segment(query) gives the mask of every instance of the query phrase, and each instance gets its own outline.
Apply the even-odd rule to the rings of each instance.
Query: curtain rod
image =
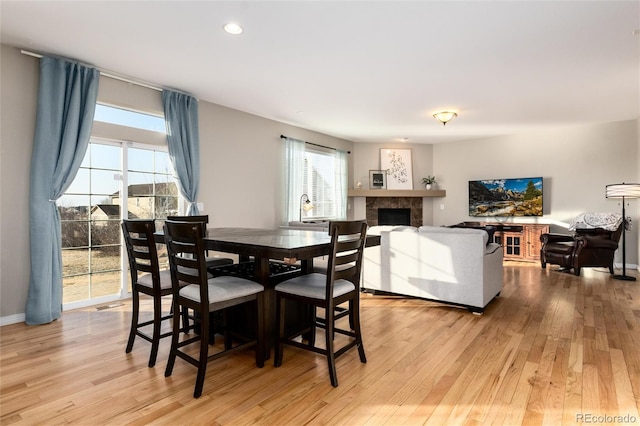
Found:
[[[101,69],[92,65],[88,65],[97,69],[100,73],[100,75],[117,80],[132,84],[143,87],[162,92],[164,90],[162,87],[156,86],[151,84],[138,81],[125,77],[119,76],[110,72]],[[43,55],[22,49],[21,53],[25,55],[34,57],[39,59],[43,57]]]
[[[305,141],[303,141],[304,143],[315,146],[327,149],[329,149],[337,151],[342,151],[348,153],[346,154],[351,154],[351,151],[345,151],[335,148],[318,144]],[[281,139],[288,138],[290,137],[283,135],[282,136],[281,134]]]

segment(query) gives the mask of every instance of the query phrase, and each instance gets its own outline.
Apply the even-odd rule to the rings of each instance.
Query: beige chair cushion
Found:
[[[167,289],[171,288],[171,275],[169,270],[161,270],[159,276],[160,274],[160,285],[161,289]],[[152,276],[150,273],[146,273],[139,276],[137,280],[138,284],[149,288],[153,288]]]
[[[264,289],[262,285],[246,279],[230,276],[222,276],[220,277],[212,278],[208,280],[208,293],[209,301],[211,306],[234,299],[238,299],[247,296],[253,295],[262,292]],[[200,293],[199,286],[193,284],[185,287],[180,290],[180,295],[193,301],[200,302]]]
[[[324,300],[326,295],[326,285],[327,277],[323,274],[313,273],[293,278],[283,282],[275,286],[275,290],[285,293]],[[354,290],[355,286],[349,281],[342,279],[334,281],[334,297],[340,296]]]
[[[161,289],[167,289],[171,288],[171,277],[170,270],[160,270],[160,277]],[[147,273],[139,276],[138,280],[138,284],[152,289],[152,279],[151,274]],[[186,268],[179,266],[179,268],[183,273],[187,273],[191,268]],[[207,278],[210,279],[214,277],[211,273],[207,273]],[[184,282],[181,282],[181,287],[188,284]],[[190,275],[195,275],[194,273]]]

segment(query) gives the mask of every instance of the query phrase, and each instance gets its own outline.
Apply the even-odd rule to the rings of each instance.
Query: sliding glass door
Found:
[[[120,224],[122,218],[143,219],[158,219],[161,227],[161,221],[169,215],[178,213],[179,196],[167,152],[161,148],[121,142],[94,140],[90,144],[80,169],[68,191],[58,202],[62,228],[63,291],[63,304],[65,309],[119,299],[130,291],[128,264],[125,251],[122,246]]]

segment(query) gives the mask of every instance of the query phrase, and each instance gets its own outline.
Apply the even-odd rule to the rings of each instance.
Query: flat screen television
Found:
[[[534,216],[543,216],[543,177],[538,177],[528,178],[494,179],[469,181],[469,216],[476,217]]]

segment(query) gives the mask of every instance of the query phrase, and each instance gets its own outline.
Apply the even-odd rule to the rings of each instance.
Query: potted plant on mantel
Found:
[[[429,176],[422,178],[422,182],[425,186],[425,189],[430,190],[432,189],[432,185],[436,183],[436,177],[434,176],[429,175]]]

